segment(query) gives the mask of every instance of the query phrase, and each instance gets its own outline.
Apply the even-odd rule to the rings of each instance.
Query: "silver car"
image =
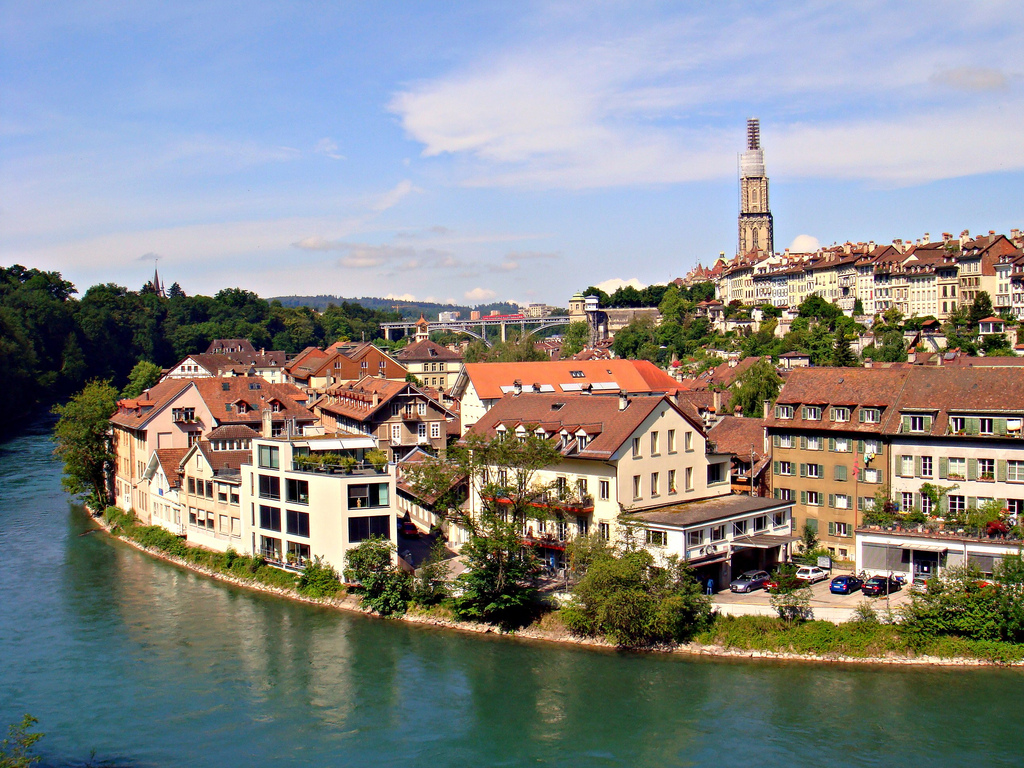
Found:
[[[764,588],[770,577],[766,571],[760,570],[751,570],[742,574],[730,583],[730,591],[742,593],[747,593],[760,588]]]

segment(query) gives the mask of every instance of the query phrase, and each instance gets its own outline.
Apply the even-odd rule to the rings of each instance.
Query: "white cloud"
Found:
[[[395,206],[408,195],[415,190],[413,183],[407,179],[398,183],[395,187],[381,195],[371,202],[370,209],[377,212],[382,212]]]
[[[497,295],[494,290],[478,287],[468,291],[464,295],[464,299],[475,302],[483,302],[494,299]]]
[[[314,149],[315,153],[322,154],[336,160],[346,160],[345,156],[338,153],[338,145],[331,138],[324,138],[318,141]]]
[[[383,298],[391,300],[411,302],[416,302],[417,298],[413,295],[409,293],[398,295],[387,293]]]
[[[617,278],[613,278],[596,284],[593,286],[607,293],[612,293],[619,288],[623,287],[630,286],[640,291],[647,286],[634,277],[627,280]]]
[[[509,272],[519,270],[523,261],[550,259],[557,259],[561,255],[557,253],[539,252],[533,251],[517,252],[513,251],[506,254],[504,261],[489,268],[493,271],[500,272]]]
[[[969,91],[981,91],[1004,90],[1009,87],[1011,78],[1005,73],[997,69],[986,67],[974,67],[966,66],[939,71],[931,76],[930,82],[958,90]]]
[[[796,237],[789,246],[789,250],[794,253],[812,253],[818,250],[820,246],[819,240],[811,235],[801,234]]]

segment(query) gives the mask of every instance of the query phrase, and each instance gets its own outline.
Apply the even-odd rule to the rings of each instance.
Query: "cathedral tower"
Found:
[[[768,189],[768,179],[765,173],[764,156],[760,144],[759,119],[752,118],[747,121],[747,150],[740,154],[739,162],[740,172],[740,200],[738,254],[743,255],[756,250],[772,253],[774,249],[773,236],[773,219],[769,208]]]

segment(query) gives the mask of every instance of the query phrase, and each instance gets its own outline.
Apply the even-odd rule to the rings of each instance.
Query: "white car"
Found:
[[[828,572],[817,566],[802,566],[796,571],[795,578],[807,581],[812,584],[828,578],[829,576]]]

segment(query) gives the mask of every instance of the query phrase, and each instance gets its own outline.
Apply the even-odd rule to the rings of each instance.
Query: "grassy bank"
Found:
[[[874,622],[849,622],[837,625],[826,621],[808,621],[789,624],[775,617],[759,616],[719,616],[711,627],[694,638],[697,643],[738,650],[798,654],[821,657],[882,658],[896,656],[976,659],[996,663],[1012,663],[1024,661],[1024,645],[995,641],[969,640],[953,636],[929,637],[909,632],[899,625]]]

